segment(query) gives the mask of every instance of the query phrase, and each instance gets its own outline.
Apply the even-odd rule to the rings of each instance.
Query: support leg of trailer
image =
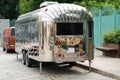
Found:
[[[42,62],[39,63],[40,71],[40,75],[42,72]]]
[[[18,53],[16,53],[17,54],[16,57],[18,61]]]
[[[89,72],[91,72],[91,60],[89,60]]]

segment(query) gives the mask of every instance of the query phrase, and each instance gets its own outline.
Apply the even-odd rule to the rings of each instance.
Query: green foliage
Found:
[[[92,12],[93,16],[99,16],[100,14],[99,13],[99,9],[95,7],[93,7],[93,9],[92,7],[90,11]]]
[[[92,9],[90,8],[95,7],[101,9],[106,6],[109,6],[113,8],[114,10],[114,8],[119,9],[120,9],[120,0],[112,0],[114,1],[110,0],[82,0],[82,2],[78,1],[76,1],[73,3],[89,8],[87,9]],[[86,3],[86,1],[87,1],[87,2]]]
[[[104,43],[113,43],[118,44],[119,43],[120,45],[120,29],[112,31],[111,31],[104,34],[103,37]]]
[[[108,32],[105,34],[104,34],[103,38],[105,43],[113,43],[113,40],[115,36],[115,32],[114,31],[112,32]]]
[[[86,5],[85,1],[79,2],[80,1],[76,1],[72,3],[79,5],[84,6]]]
[[[114,6],[110,4],[107,4],[103,6],[105,7],[102,8],[102,16],[108,15],[112,15],[114,12],[113,8],[114,10]]]
[[[46,0],[19,0],[19,13],[22,14],[32,11],[36,9],[38,9],[40,4]]]
[[[0,13],[2,16],[3,17],[6,19],[7,18],[12,19],[17,18],[18,14],[19,16],[17,9],[18,4],[18,0],[0,0]]]
[[[78,1],[75,1],[74,4],[80,5],[86,7],[88,9],[90,9],[91,13],[92,11],[93,16],[99,16],[99,9],[103,10],[102,11],[102,16],[111,15],[114,13],[114,9],[115,9],[117,10],[117,14],[120,14],[120,0],[112,0],[114,1],[110,0],[82,0],[82,2]]]
[[[120,14],[120,8],[116,10],[117,14]]]
[[[45,0],[0,0],[0,15],[1,13],[3,17],[6,18],[11,18],[9,19],[17,18],[20,12],[21,15],[22,14],[32,11],[39,8],[39,6],[42,2],[47,1]],[[47,0],[48,1],[57,1],[61,3],[73,3],[89,8],[87,9],[92,9],[90,8],[95,7],[101,9],[106,6],[111,6],[114,10],[114,8],[118,9],[117,11],[119,15],[120,13],[120,0]],[[108,14],[108,12],[104,13],[107,14]]]
[[[45,0],[19,0],[19,13],[22,14],[32,11],[39,8],[39,6],[42,2],[47,1]],[[56,1],[62,3],[60,2],[65,3],[71,3],[77,0],[47,0],[48,1]]]

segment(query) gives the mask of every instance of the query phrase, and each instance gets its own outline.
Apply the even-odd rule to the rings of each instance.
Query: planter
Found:
[[[120,58],[120,44],[116,44],[108,43],[103,43],[103,47],[105,47],[109,49],[108,51],[103,51],[103,55],[105,56],[114,57]]]

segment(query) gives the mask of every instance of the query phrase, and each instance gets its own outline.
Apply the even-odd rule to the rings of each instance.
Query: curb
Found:
[[[99,69],[92,67],[91,66],[91,71],[102,75],[110,77],[115,79],[120,80],[120,76],[114,75],[116,74],[109,73]],[[75,65],[84,69],[89,70],[89,67],[88,66],[83,64],[78,63]]]

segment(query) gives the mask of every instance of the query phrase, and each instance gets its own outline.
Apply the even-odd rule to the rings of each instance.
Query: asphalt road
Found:
[[[43,70],[41,75],[39,72],[39,65],[37,65],[37,64],[30,68],[29,68],[22,64],[21,57],[20,53],[19,55],[19,59],[17,61],[16,56],[16,54],[14,53],[7,53],[7,55],[4,51],[3,53],[1,46],[0,49],[0,80],[116,80],[96,73],[92,72],[88,73],[90,72],[86,70],[76,66],[70,67],[67,65],[59,65],[52,63],[43,63]]]

